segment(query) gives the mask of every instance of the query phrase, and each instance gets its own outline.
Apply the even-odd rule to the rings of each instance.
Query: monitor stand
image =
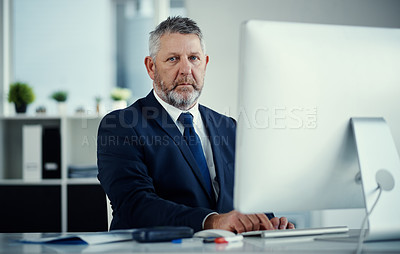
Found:
[[[369,227],[364,241],[374,241],[396,239],[400,239],[400,219],[398,218],[400,213],[400,162],[399,155],[396,149],[395,144],[388,125],[383,118],[351,118],[357,149],[361,180],[367,214],[370,211],[376,200],[379,192],[378,182],[382,189],[382,193],[368,220]]]

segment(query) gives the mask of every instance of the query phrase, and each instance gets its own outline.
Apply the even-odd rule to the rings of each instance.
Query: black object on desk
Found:
[[[188,227],[151,227],[147,228],[143,228],[132,231],[133,239],[139,242],[159,242],[170,241],[176,239],[185,238],[189,238],[193,236],[194,232],[192,228]]]

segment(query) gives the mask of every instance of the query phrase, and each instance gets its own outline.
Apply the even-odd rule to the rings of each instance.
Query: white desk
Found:
[[[179,244],[171,243],[138,243],[134,241],[130,241],[95,245],[78,245],[56,244],[27,244],[19,243],[17,240],[30,233],[23,234],[19,233],[2,233],[0,236],[0,253],[97,253],[111,253],[115,254],[122,253],[216,253],[220,252],[237,253],[257,253],[261,252],[276,253],[354,253],[357,244],[350,242],[337,242],[313,240],[313,238],[269,240],[258,238],[247,238],[242,242],[226,244],[204,244],[200,242],[195,242]],[[400,241],[387,241],[383,242],[364,243],[363,253],[400,253]],[[351,229],[350,234],[356,234],[359,232]]]

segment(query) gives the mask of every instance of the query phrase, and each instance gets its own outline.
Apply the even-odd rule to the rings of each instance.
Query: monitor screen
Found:
[[[362,185],[355,181],[355,177],[359,171],[357,152],[354,136],[350,122],[351,117],[383,117],[390,128],[398,152],[400,147],[400,29],[277,22],[251,20],[243,24],[241,32],[239,82],[239,100],[235,173],[234,207],[243,213],[301,211],[365,207]]]

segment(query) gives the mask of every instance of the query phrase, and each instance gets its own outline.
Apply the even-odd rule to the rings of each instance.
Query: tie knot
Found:
[[[181,113],[181,114],[178,119],[178,121],[179,121],[183,124],[185,128],[188,127],[194,126],[193,125],[193,116],[189,113]]]

